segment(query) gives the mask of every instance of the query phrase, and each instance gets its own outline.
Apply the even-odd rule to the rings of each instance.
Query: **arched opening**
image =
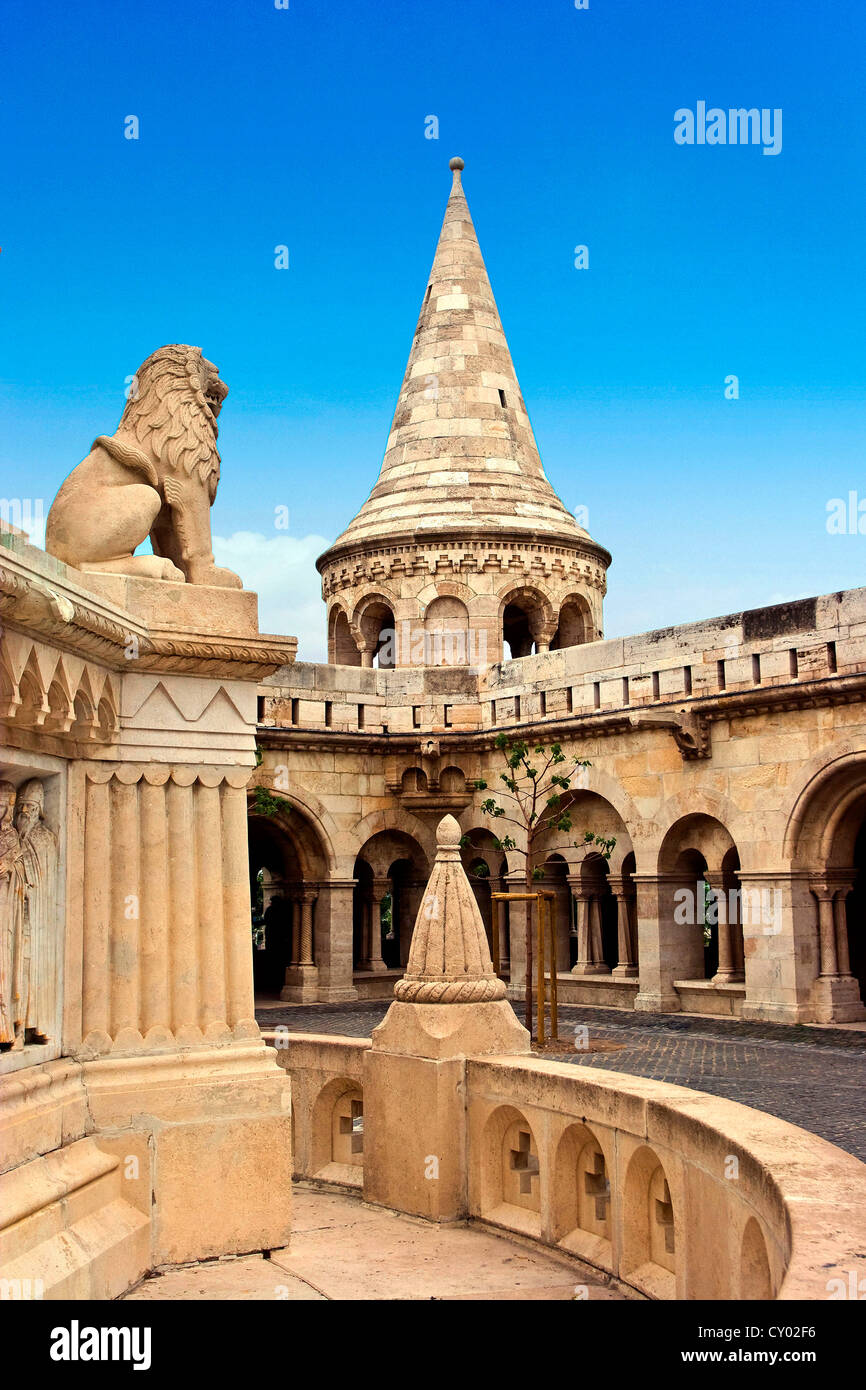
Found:
[[[739,856],[731,835],[718,819],[703,813],[694,813],[676,822],[666,833],[659,856],[660,892],[660,918],[670,957],[670,967],[678,983],[708,981],[724,986],[743,978],[733,964],[743,959],[738,883]],[[711,996],[701,994],[697,1007],[710,1006]]]
[[[550,643],[551,650],[555,650],[584,644],[594,639],[594,630],[591,612],[587,601],[582,595],[574,595],[566,599],[560,607],[557,629]]]
[[[303,814],[292,806],[291,811],[268,813],[266,809],[256,809],[259,804],[253,791],[249,802],[248,831],[254,988],[258,999],[300,1002],[315,996],[316,960],[316,913],[319,896],[327,877],[326,859],[316,832]]]
[[[866,818],[856,835],[852,857],[853,881],[851,891],[844,895],[845,906],[844,919],[841,926],[844,931],[844,938],[840,937],[844,965],[844,948],[847,944],[850,971],[856,980],[861,1001],[866,1005]],[[840,893],[845,892],[843,883]]]
[[[568,865],[562,854],[555,852],[548,855],[544,864],[544,876],[538,885],[556,896],[549,902],[549,909],[553,914],[557,972],[569,971],[576,958],[576,921],[572,908],[572,897],[568,879]]]
[[[521,605],[514,603],[507,605],[503,617],[503,640],[507,649],[504,653],[504,659],[518,659],[534,653],[535,647],[530,626],[529,614]]]
[[[393,611],[387,603],[377,600],[367,605],[364,609],[359,624],[364,640],[364,650],[361,664],[374,666],[382,669],[393,669],[396,664],[396,631]]]
[[[507,862],[495,845],[493,833],[482,827],[474,827],[467,832],[467,842],[460,851],[463,865],[480,911],[492,956],[495,960],[494,939],[494,922],[498,925],[499,975],[508,974],[509,954],[507,903],[493,901],[492,893],[508,891],[509,885],[506,877],[508,870]]]
[[[405,968],[408,958],[414,924],[429,874],[426,858],[418,843],[407,833],[400,831],[382,831],[371,837],[362,848],[355,862],[353,902],[353,962],[355,971],[378,973]]]
[[[444,595],[431,601],[424,614],[424,664],[430,666],[443,666],[465,665],[470,661],[469,642],[469,622],[468,611],[464,603],[454,596]]]
[[[584,859],[579,869],[579,890],[577,902],[578,931],[577,936],[577,959],[575,963],[575,974],[610,974],[618,962],[618,937],[617,904],[609,883],[609,864],[600,854],[593,852]]]
[[[466,789],[466,776],[460,767],[450,766],[443,769],[439,778],[440,792],[461,795]]]
[[[552,830],[543,836],[539,856],[551,881],[545,885],[557,892],[558,968],[579,975],[597,975],[615,972],[621,977],[637,974],[634,938],[636,934],[634,887],[630,876],[635,864],[629,833],[617,809],[600,794],[582,788],[564,793],[559,810],[572,821],[568,830]],[[614,842],[610,859],[585,845],[584,837],[588,833]]]
[[[796,878],[791,887],[793,930],[803,962],[814,972],[807,988],[808,1016],[820,1022],[852,1022],[866,1020],[866,780],[866,757],[862,754],[849,755],[817,775],[801,798],[790,820],[786,840]]]
[[[422,768],[411,767],[404,770],[401,777],[401,792],[408,794],[421,794],[428,792],[428,780],[426,772]]]
[[[358,667],[362,664],[361,654],[352,635],[348,615],[341,607],[337,606],[330,611],[329,661],[334,664]]]
[[[535,590],[525,588],[514,591],[506,597],[501,609],[501,617],[503,644],[503,659],[518,659],[536,652],[548,651],[555,624],[550,604],[541,593]]]

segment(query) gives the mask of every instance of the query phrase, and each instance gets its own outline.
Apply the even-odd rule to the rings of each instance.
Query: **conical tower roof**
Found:
[[[452,158],[453,183],[378,481],[358,514],[319,561],[319,569],[338,553],[408,538],[500,536],[594,545],[556,495],[545,476],[462,186],[463,160]]]

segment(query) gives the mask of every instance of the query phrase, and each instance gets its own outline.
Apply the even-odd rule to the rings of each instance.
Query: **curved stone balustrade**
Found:
[[[866,1165],[816,1136],[755,1109],[664,1083],[534,1058],[467,1059],[465,1216],[561,1249],[649,1297],[665,1299],[826,1299],[843,1296],[866,1275]],[[360,1162],[341,1174],[340,1119],[352,1121],[347,1097],[362,1105],[370,1044],[364,1040],[290,1034],[282,1030],[265,1035],[292,1079],[295,1175],[358,1186]],[[390,1153],[394,1163],[403,1163],[400,1134],[388,1146],[379,1140],[367,1165]],[[375,1127],[375,1113],[366,1113],[363,1123]],[[413,1115],[404,1115],[405,1129],[412,1129]],[[373,1174],[364,1172],[365,1194]]]

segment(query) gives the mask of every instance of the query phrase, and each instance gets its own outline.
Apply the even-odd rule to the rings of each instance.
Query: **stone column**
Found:
[[[691,893],[692,910],[695,904],[696,884],[684,881],[682,874],[633,874],[632,881],[636,886],[639,941],[639,968],[640,988],[635,1001],[635,1010],[650,1012],[676,1012],[681,1008],[679,995],[674,987],[675,980],[703,978],[703,943],[701,929],[695,922],[695,913],[678,913],[675,895],[679,889]],[[676,920],[683,915],[687,920]]]
[[[507,922],[508,904],[502,901],[491,901],[492,918],[498,929],[499,962],[500,974],[504,975],[508,973],[509,963],[509,952]],[[489,879],[491,894],[509,891],[509,885],[505,878],[494,876]]]
[[[405,969],[411,948],[411,941],[425,884],[423,880],[415,879],[406,879],[405,884],[405,895],[406,901],[403,905],[399,923],[400,965]]]
[[[821,977],[838,978],[834,909],[833,904],[836,891],[835,887],[827,881],[813,880],[810,889],[818,904],[819,959],[820,963],[819,973]]]
[[[286,970],[285,981],[279,997],[283,1000],[296,1003],[316,1002],[318,998],[318,971],[313,958],[313,910],[318,894],[318,887],[304,883],[296,892],[293,899],[292,961]]]
[[[381,936],[381,905],[384,897],[390,892],[391,884],[389,878],[374,878],[372,886],[372,897],[370,907],[370,927],[368,969],[373,973],[384,973],[387,969],[382,957]]]
[[[555,896],[549,907],[554,917],[554,934],[556,967],[557,973],[567,973],[570,968],[569,946],[571,922],[571,893],[568,883],[558,878],[552,885]]]
[[[522,1003],[525,995],[526,971],[526,915],[531,904],[521,901],[508,903],[509,939],[509,974],[508,997]],[[505,891],[521,893],[526,891],[524,870],[519,868],[505,875],[502,881]]]
[[[350,1002],[358,998],[353,979],[353,892],[357,881],[353,879],[344,880],[332,879],[319,883],[315,917],[314,954],[318,971],[318,998],[320,1002]]]
[[[590,906],[590,947],[595,974],[611,974],[610,968],[604,958],[601,916],[602,912],[602,893],[598,892],[593,894]]]
[[[847,976],[851,974],[847,922],[846,903],[848,894],[852,891],[853,883],[847,882],[837,887],[834,898],[834,914],[836,949],[838,971],[841,976]]]
[[[619,977],[635,977],[638,973],[637,966],[632,955],[632,937],[629,919],[629,900],[625,880],[621,877],[610,877],[608,883],[617,905],[617,964],[612,974]]]
[[[574,975],[585,976],[609,973],[609,968],[603,960],[598,960],[600,941],[600,928],[598,915],[597,894],[586,887],[578,876],[568,875],[568,882],[577,907],[578,960],[570,972]]]
[[[290,906],[291,918],[291,933],[289,967],[294,968],[300,964],[301,909],[299,890],[294,888],[287,895]]]
[[[737,969],[729,910],[729,902],[727,890],[727,878],[718,872],[706,873],[706,879],[713,892],[716,906],[718,937],[718,967],[716,973],[712,978],[712,983],[718,985],[730,983],[741,980],[743,976]]]
[[[812,877],[809,884],[811,893],[817,901],[820,974],[812,986],[811,998],[816,1022],[847,1022],[866,1020],[866,1008],[861,1001],[858,981],[851,975],[845,916],[845,899],[850,888],[850,879],[839,880],[838,872],[829,871]]]

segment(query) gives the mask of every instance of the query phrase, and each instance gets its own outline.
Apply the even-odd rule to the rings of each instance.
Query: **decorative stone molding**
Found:
[[[712,756],[710,729],[709,721],[698,712],[684,708],[676,711],[643,711],[629,716],[629,725],[636,729],[655,727],[666,728],[671,732],[684,760],[706,759]]]
[[[91,661],[36,640],[24,633],[7,629],[0,647],[0,721],[17,731],[48,736],[72,744],[109,744],[114,741],[118,726],[119,682],[117,675]]]

